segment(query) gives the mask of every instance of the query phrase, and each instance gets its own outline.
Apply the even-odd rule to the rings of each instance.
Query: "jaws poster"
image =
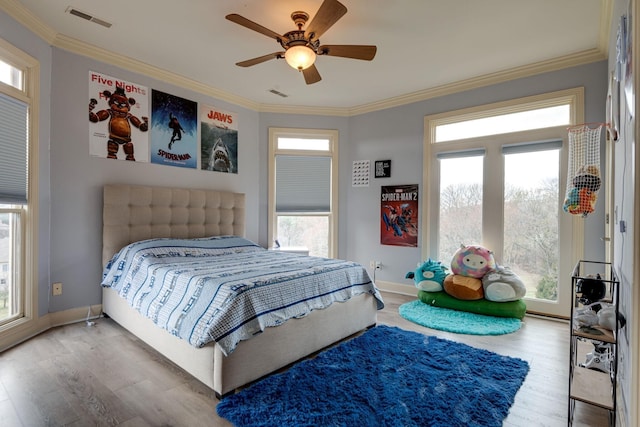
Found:
[[[200,150],[202,170],[213,171],[238,174],[238,133],[237,114],[221,110],[211,106],[202,105],[200,114],[201,130],[201,146]]]
[[[134,83],[122,80],[99,72],[89,71],[89,151],[91,156],[114,159],[144,162],[149,162],[149,137],[148,133],[149,125],[149,91],[147,87]]]
[[[197,136],[197,103],[193,101],[182,98],[156,90],[152,90],[151,99],[152,110],[151,133],[151,163],[188,168],[197,168],[198,145]]]
[[[381,186],[381,209],[380,214],[381,236],[381,244],[388,245],[412,247],[417,247],[418,237],[418,184],[411,185]]]

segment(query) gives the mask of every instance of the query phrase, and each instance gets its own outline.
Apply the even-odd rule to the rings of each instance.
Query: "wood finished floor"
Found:
[[[0,354],[0,423],[3,427],[72,426],[124,426],[129,427],[164,426],[231,426],[216,415],[215,407],[218,402],[213,392],[109,319],[99,319],[93,328],[80,323],[55,328]],[[498,336],[466,336],[434,331],[409,322],[399,316],[397,306],[415,298],[383,292],[386,306],[378,315],[379,324],[385,324],[457,341],[529,361],[531,369],[503,426],[567,426],[568,323],[527,317],[522,328],[513,334]],[[574,426],[608,426],[607,411],[577,403]]]

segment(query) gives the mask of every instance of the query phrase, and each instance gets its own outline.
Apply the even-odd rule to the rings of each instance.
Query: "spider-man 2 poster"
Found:
[[[381,234],[381,244],[398,246],[417,247],[418,235],[418,184],[411,185],[381,186],[381,212],[380,216]]]

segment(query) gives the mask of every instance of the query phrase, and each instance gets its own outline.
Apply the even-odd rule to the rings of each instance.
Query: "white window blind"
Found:
[[[552,141],[546,141],[536,142],[517,144],[510,144],[502,146],[502,154],[519,154],[531,152],[545,151],[557,149],[561,149],[563,144],[562,140],[554,140]]]
[[[436,158],[440,160],[447,159],[464,158],[468,157],[485,156],[486,151],[483,147],[478,149],[473,149],[456,151],[448,152],[441,152],[436,154]]]
[[[27,202],[27,128],[28,105],[4,94],[0,94],[0,204],[23,204]]]
[[[322,156],[304,156],[276,155],[276,212],[329,212],[331,207],[331,158]]]

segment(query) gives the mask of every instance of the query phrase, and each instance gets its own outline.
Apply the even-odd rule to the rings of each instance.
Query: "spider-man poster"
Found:
[[[151,162],[159,164],[189,168],[196,168],[197,164],[198,148],[197,132],[198,126],[197,103],[193,101],[153,89],[151,94],[152,112],[151,129]]]
[[[413,185],[381,186],[381,244],[398,246],[417,247],[418,235],[418,183]]]

